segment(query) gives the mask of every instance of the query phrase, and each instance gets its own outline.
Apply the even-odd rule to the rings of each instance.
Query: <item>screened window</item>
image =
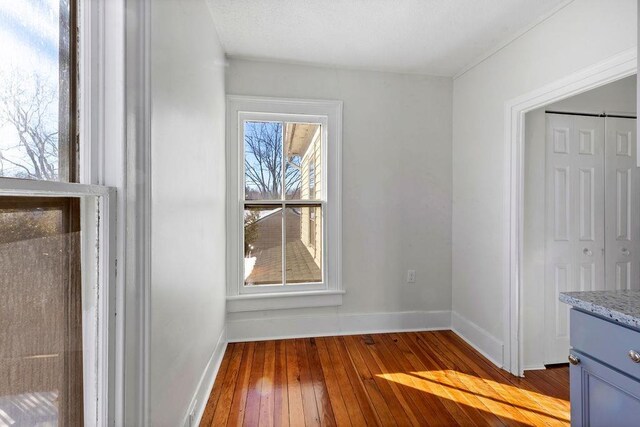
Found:
[[[74,198],[0,197],[0,308],[0,425],[83,425],[83,357],[82,334],[80,212],[80,201]]]

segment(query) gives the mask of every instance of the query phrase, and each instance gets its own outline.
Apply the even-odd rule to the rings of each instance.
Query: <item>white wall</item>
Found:
[[[546,131],[545,110],[556,111],[590,113],[621,113],[636,114],[636,76],[634,75],[527,113],[525,124],[525,145],[524,212],[523,301],[523,336],[524,352],[523,359],[525,368],[542,366],[544,362],[544,321],[541,315],[544,309],[545,231],[545,179]]]
[[[343,100],[343,281],[346,294],[341,307],[250,313],[229,313],[229,320],[318,314],[375,313],[451,309],[451,79],[447,78],[338,69],[230,59],[226,86],[228,94]],[[405,284],[406,269],[416,269],[416,284]]]
[[[560,101],[547,106],[545,110],[554,111],[588,113],[601,113],[605,112],[610,114],[623,113],[635,114],[637,109],[636,100],[636,83],[637,77],[634,75],[589,91]]]
[[[503,343],[505,306],[506,238],[503,224],[507,221],[505,205],[505,172],[504,111],[506,102],[623,51],[636,46],[636,0],[576,0],[504,48],[454,80],[453,99],[453,247],[452,253],[453,309],[486,334]]]
[[[152,253],[150,372],[150,426],[181,426],[224,327],[225,315],[225,199],[224,111],[225,105],[224,80],[224,56],[205,0],[162,0],[151,3],[152,156]]]

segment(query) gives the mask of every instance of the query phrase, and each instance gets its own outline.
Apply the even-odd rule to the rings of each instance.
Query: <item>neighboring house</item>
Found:
[[[300,160],[300,200],[320,200],[324,197],[322,185],[322,129],[320,125],[295,123],[287,123],[285,131],[285,145],[290,158],[297,156]],[[318,207],[301,208],[300,227],[300,238],[319,267],[322,263],[322,210]]]
[[[296,129],[305,130],[304,134],[306,137],[302,142],[292,146],[289,152],[298,154],[301,158],[301,199],[307,200],[318,200],[323,198],[323,181],[315,177],[322,177],[322,151],[321,127],[317,125],[308,125],[294,124]],[[322,231],[321,208],[311,207],[301,211],[301,239],[313,257],[317,265],[321,266],[322,258]],[[295,130],[291,139],[295,141]]]

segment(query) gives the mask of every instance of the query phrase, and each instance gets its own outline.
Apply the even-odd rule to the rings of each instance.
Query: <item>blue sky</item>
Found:
[[[8,1],[0,1],[0,31],[3,43],[0,52],[0,58],[5,62],[22,62],[20,57],[37,55],[39,60],[44,60],[52,64],[56,64],[58,60],[58,33],[59,13],[57,0],[30,0]]]

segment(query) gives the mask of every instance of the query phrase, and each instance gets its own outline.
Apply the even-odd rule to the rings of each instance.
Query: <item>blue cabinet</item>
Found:
[[[572,354],[578,357],[579,361],[578,365],[571,365],[570,371],[571,381],[571,426],[592,426],[596,427],[629,426],[636,427],[640,425],[640,381],[629,377],[585,355],[572,351]]]
[[[640,363],[634,360],[632,351],[640,351],[640,331],[573,309],[571,309],[571,349],[570,353],[571,409],[571,426],[612,427],[610,426],[640,426]]]

